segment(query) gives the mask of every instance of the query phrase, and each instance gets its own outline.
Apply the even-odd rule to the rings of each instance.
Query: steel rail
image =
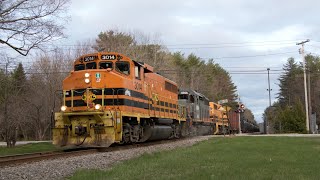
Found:
[[[24,163],[28,162],[32,162],[49,159],[53,159],[62,157],[77,156],[87,154],[91,154],[97,152],[97,150],[95,149],[85,149],[87,150],[67,151],[69,152],[60,151],[42,152],[32,153],[20,154],[4,156],[0,156],[0,167],[15,165]]]

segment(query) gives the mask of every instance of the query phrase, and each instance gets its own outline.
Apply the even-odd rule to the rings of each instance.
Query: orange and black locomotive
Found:
[[[70,74],[63,82],[63,103],[61,107],[61,112],[55,113],[55,126],[53,132],[53,143],[62,146],[78,146],[107,147],[114,143],[126,143],[143,142],[149,140],[166,139],[179,137],[185,125],[186,117],[185,118],[186,110],[184,106],[178,106],[178,89],[176,83],[158,74],[153,72],[153,68],[147,64],[135,61],[119,53],[107,52],[102,52],[82,56],[74,61],[74,70]]]

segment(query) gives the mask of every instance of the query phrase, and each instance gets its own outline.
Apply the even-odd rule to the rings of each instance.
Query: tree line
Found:
[[[15,1],[0,1],[0,43],[3,48],[0,55],[0,140],[5,140],[8,147],[13,147],[17,140],[42,140],[51,138],[51,129],[54,124],[54,112],[58,111],[61,104],[61,95],[62,81],[73,68],[73,61],[83,54],[100,51],[112,51],[122,53],[133,59],[147,63],[153,66],[156,71],[178,83],[180,88],[192,88],[205,95],[212,101],[227,99],[231,101],[230,105],[235,107],[236,87],[232,81],[229,73],[212,60],[205,61],[193,54],[186,55],[181,52],[170,52],[167,47],[162,45],[158,38],[149,36],[139,31],[129,32],[123,32],[116,30],[107,30],[100,33],[93,43],[90,41],[78,42],[76,50],[60,48],[48,49],[47,43],[65,37],[63,30],[69,18],[67,12],[70,0],[17,0]],[[34,56],[31,64],[23,65],[7,54],[8,48],[23,56],[29,55],[31,50],[37,49],[42,51]],[[249,121],[255,122],[252,113],[248,109],[247,114]]]
[[[113,51],[120,52],[136,60],[147,63],[155,67],[155,71],[176,82],[178,82],[179,88],[189,88],[194,89],[208,97],[212,101],[217,101],[223,99],[227,99],[231,100],[231,105],[235,106],[236,93],[236,87],[232,81],[229,73],[213,60],[205,61],[193,54],[185,55],[180,52],[169,52],[165,46],[144,41],[142,42],[135,34],[120,32],[116,30],[108,30],[99,34],[94,45],[88,46],[89,42],[79,43],[76,51],[61,49],[46,53],[41,53],[35,57],[34,62],[25,68],[20,62],[13,71],[9,71],[2,67],[0,71],[0,81],[1,85],[0,98],[1,109],[0,122],[0,138],[6,140],[9,146],[13,146],[17,139],[42,140],[51,138],[51,129],[54,123],[54,112],[58,111],[61,104],[61,95],[62,81],[69,73],[73,68],[73,61],[82,54],[98,51]],[[3,55],[2,62],[6,62],[5,66],[9,66],[15,61]],[[248,110],[248,120],[255,122],[252,113]]]
[[[273,103],[271,107],[266,108],[264,112],[264,120],[267,120],[269,128],[269,133],[290,133],[294,132],[299,133],[307,133],[306,128],[306,117],[304,87],[304,79],[303,64],[298,62],[293,58],[289,58],[283,68],[284,71],[278,80],[279,84],[280,90],[277,96],[277,101]],[[309,97],[308,99],[311,105],[309,108],[309,115],[316,117],[316,124],[320,125],[320,108],[319,104],[320,100],[319,92],[320,82],[320,57],[309,54],[305,56],[306,64],[306,69],[308,90],[307,91]]]

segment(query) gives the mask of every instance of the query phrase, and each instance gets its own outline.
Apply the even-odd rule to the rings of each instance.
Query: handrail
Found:
[[[102,103],[101,104],[103,109],[104,107],[104,88],[102,88]]]
[[[115,105],[114,101],[115,97],[114,99],[115,92],[114,88],[112,88],[113,94],[113,105],[112,103],[113,107]]]
[[[71,89],[71,109],[73,109],[73,105],[75,105],[73,103],[74,99],[73,98],[74,94],[73,93],[73,89]]]
[[[64,90],[63,93],[63,105],[66,106],[66,96],[65,98],[66,94],[66,90]]]
[[[89,88],[87,88],[86,91],[86,99],[87,109],[89,109],[88,101],[89,97],[88,94]]]
[[[125,89],[117,89],[117,108],[119,108],[119,90],[125,91],[123,90]]]

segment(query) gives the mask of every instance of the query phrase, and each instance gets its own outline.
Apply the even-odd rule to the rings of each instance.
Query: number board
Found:
[[[105,55],[101,55],[101,59],[104,60],[116,60],[117,58],[117,56],[112,54],[103,54]]]
[[[86,62],[88,62],[93,61],[98,59],[98,56],[86,56],[80,59],[80,61],[81,63]]]

